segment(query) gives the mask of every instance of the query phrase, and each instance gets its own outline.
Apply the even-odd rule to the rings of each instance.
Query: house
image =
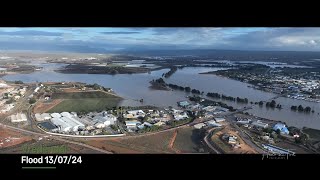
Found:
[[[287,134],[288,135],[289,134],[289,130],[287,129],[286,125],[281,123],[278,123],[274,125],[273,130],[278,131],[276,130],[280,130],[280,133],[283,134]]]
[[[184,112],[181,110],[177,110],[173,108],[171,109],[174,114]]]
[[[46,113],[42,113],[44,114],[41,114],[41,118],[44,120],[50,120],[51,118],[50,114]]]
[[[191,104],[187,101],[179,101],[178,104],[180,107],[184,107],[184,108],[190,105]]]
[[[180,120],[187,119],[189,117],[186,112],[182,112],[180,113],[174,114],[174,119],[179,121]]]
[[[216,122],[221,122],[225,121],[225,118],[219,117],[215,117],[217,118],[214,118]]]
[[[216,110],[224,112],[228,112],[229,110],[226,108],[221,107],[217,107]]]
[[[211,112],[216,110],[216,106],[209,106],[202,108],[202,109],[206,111]]]
[[[35,115],[36,121],[43,121],[44,120],[41,115],[42,114],[36,113]]]
[[[231,144],[236,144],[237,143],[236,138],[237,137],[231,136],[230,136],[228,140],[228,143]]]
[[[50,98],[49,94],[48,96],[47,94],[44,98],[45,100],[49,100]]]
[[[15,97],[14,95],[14,100],[16,100],[20,99],[21,96],[17,95]]]
[[[200,123],[193,126],[195,127],[193,128],[200,129],[205,126],[207,126],[203,123]]]
[[[166,124],[165,123],[161,121],[158,122],[153,125],[157,126],[161,126]]]
[[[268,124],[266,123],[264,123],[259,120],[257,121],[255,121],[251,123],[252,125],[258,127],[263,128],[267,128],[268,126]]]
[[[207,122],[207,125],[211,127],[220,127],[223,125],[216,123],[216,121],[215,120],[211,120]]]
[[[133,121],[125,121],[125,122],[127,129],[136,129],[137,127],[137,126],[141,125],[141,122],[136,120],[131,120]]]
[[[245,120],[238,120],[237,123],[242,124],[248,124],[252,121],[249,119]]]
[[[27,121],[27,118],[25,114],[21,113],[18,113],[14,115],[11,115],[11,122],[15,123],[16,122],[23,122]]]
[[[140,110],[134,110],[130,111],[127,111],[127,118],[132,118],[145,117],[145,115],[144,111]]]
[[[206,112],[204,117],[207,118],[213,118],[214,117],[214,113],[212,112]]]

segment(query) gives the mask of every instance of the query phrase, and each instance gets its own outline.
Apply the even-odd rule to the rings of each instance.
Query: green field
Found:
[[[106,93],[99,91],[92,91],[90,92],[80,92],[64,93],[65,92],[53,93],[52,95],[52,99],[75,99],[92,98],[112,98],[117,97],[111,94]]]
[[[35,146],[31,146],[25,145],[23,146],[22,147],[22,153],[27,154],[60,154],[64,154],[68,152],[68,147],[64,145],[46,146],[41,145]]]
[[[49,113],[56,112],[86,112],[84,113],[95,111],[100,111],[108,109],[117,106],[117,105],[121,99],[121,98],[117,97],[113,95],[97,91],[95,92],[90,92],[68,93],[54,93],[52,96],[53,99],[63,99],[63,101],[48,111]]]
[[[182,128],[178,130],[178,133],[174,143],[174,148],[180,150],[181,152],[188,153],[193,153],[193,152],[197,153],[199,148],[200,142],[202,139],[202,137],[200,137],[198,132],[196,132],[200,130],[194,130],[193,128],[189,127],[185,128]]]
[[[308,134],[310,139],[316,140],[320,140],[320,130],[313,129],[309,128],[304,128],[303,131],[304,133]]]

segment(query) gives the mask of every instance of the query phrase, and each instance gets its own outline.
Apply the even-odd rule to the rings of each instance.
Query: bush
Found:
[[[34,98],[30,98],[29,102],[30,104],[34,104],[36,101],[36,99]]]

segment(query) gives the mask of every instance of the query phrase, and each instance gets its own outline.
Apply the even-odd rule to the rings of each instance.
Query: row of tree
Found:
[[[247,98],[241,98],[239,97],[235,98],[231,96],[227,96],[223,94],[222,95],[218,93],[208,92],[206,96],[216,98],[221,98],[225,100],[236,101],[242,103],[247,103],[249,102]]]
[[[222,102],[219,102],[207,99],[204,99],[204,101],[201,101],[202,97],[201,99],[199,96],[190,96],[189,99],[191,101],[199,103],[205,106],[213,105],[216,106],[221,106],[221,107],[229,109],[229,111],[235,111],[235,110],[232,106],[228,106],[228,105]]]
[[[201,91],[196,89],[192,89],[189,87],[185,87],[173,84],[168,84],[169,87],[176,90],[179,90],[193,93],[194,94],[203,94],[203,92],[199,92]]]
[[[162,77],[168,78],[177,71],[178,68],[175,66],[174,66],[169,69],[171,70],[166,73],[164,73],[163,72]]]
[[[311,110],[311,107],[308,106],[304,108],[302,105],[298,105],[300,106],[291,106],[291,110],[295,111],[304,112],[310,112],[314,113],[314,110]]]
[[[282,105],[276,103],[275,100],[270,101],[272,102],[266,102],[266,107],[276,108],[281,109],[282,107]],[[259,105],[262,103],[263,104],[262,100],[261,102],[260,100]]]

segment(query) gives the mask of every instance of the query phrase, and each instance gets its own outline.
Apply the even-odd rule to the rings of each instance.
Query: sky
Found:
[[[83,52],[107,52],[117,50],[132,50],[183,49],[215,49],[238,50],[297,51],[320,51],[320,28],[221,28],[201,28],[0,28],[0,50],[49,50]]]

